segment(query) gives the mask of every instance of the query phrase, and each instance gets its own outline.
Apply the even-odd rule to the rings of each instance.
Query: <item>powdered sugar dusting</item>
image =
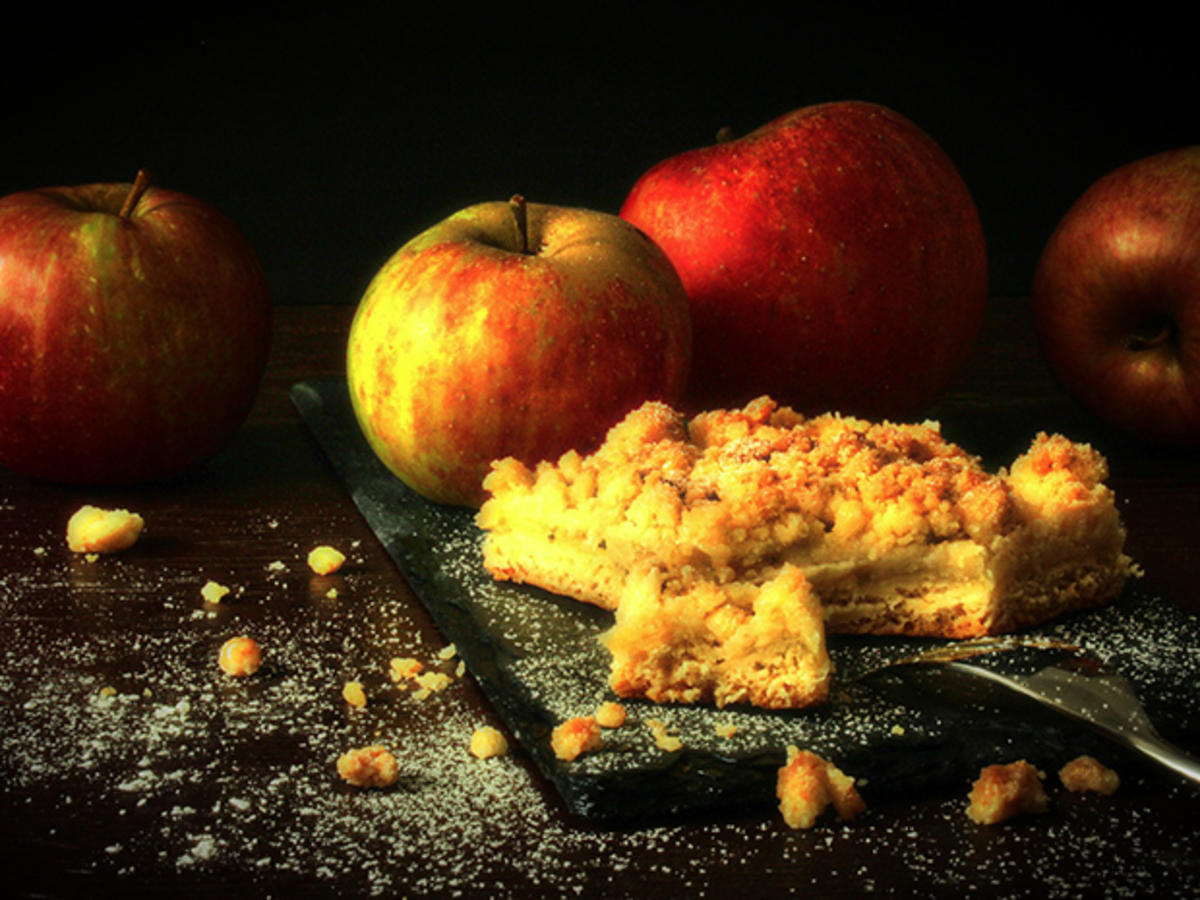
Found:
[[[970,890],[983,867],[997,884],[1023,877],[1030,862],[1024,832],[953,827],[957,847],[931,843],[928,817],[963,823],[961,797],[917,811],[884,805],[851,824],[826,823],[810,832],[788,834],[782,859],[767,849],[783,828],[771,808],[701,821],[603,828],[565,820],[522,753],[480,761],[466,751],[471,732],[482,723],[465,697],[462,679],[420,703],[389,685],[385,666],[392,655],[412,655],[438,666],[443,645],[421,640],[412,622],[386,596],[360,596],[353,570],[342,579],[344,601],[296,603],[297,582],[285,590],[277,566],[246,590],[270,608],[253,621],[267,661],[254,679],[223,677],[215,663],[215,648],[240,625],[238,604],[207,610],[193,589],[202,573],[162,566],[161,581],[178,587],[171,602],[150,609],[138,596],[151,584],[144,569],[105,559],[82,572],[54,549],[37,576],[0,578],[0,610],[10,627],[4,636],[0,750],[4,761],[6,805],[53,810],[56,837],[77,837],[101,826],[86,868],[136,879],[172,875],[193,883],[235,875],[245,885],[315,885],[332,893],[418,896],[534,894],[620,893],[646,881],[701,896],[716,896],[728,881],[801,866],[796,891],[828,889],[851,879],[864,894],[878,888],[866,872],[832,871],[826,860],[843,859],[848,842],[871,867],[899,866],[935,894]],[[1153,823],[1137,817],[1121,824],[1124,846],[1089,839],[1088,820],[1102,807],[1075,802],[1046,823],[1039,858],[1047,896],[1070,896],[1078,884],[1054,873],[1085,858],[1110,872],[1114,853],[1122,859],[1121,873],[1105,886],[1113,896],[1132,896],[1178,863],[1153,838]],[[771,720],[752,713],[679,708],[654,711],[687,742],[763,741]],[[338,781],[333,762],[346,748],[384,742],[400,759],[400,782],[390,791],[358,791]],[[90,604],[117,580],[130,587],[107,611],[121,627],[87,634],[46,627],[43,615],[59,613],[86,575]],[[600,768],[630,754],[653,753],[651,734],[635,720],[611,734],[614,752],[591,758]],[[373,699],[365,710],[352,710],[339,700],[340,685],[350,676],[361,678]],[[588,685],[556,695],[563,715],[599,702],[603,692]],[[537,676],[549,682],[579,677],[571,657]],[[1183,859],[1200,851],[1193,833],[1171,842]],[[706,848],[684,863],[677,851],[682,844]],[[735,724],[735,738],[720,738],[713,722]],[[894,708],[878,725],[891,729],[905,714]],[[512,620],[513,641],[530,639]],[[328,639],[339,628],[345,640]]]
[[[637,893],[718,897],[784,871],[795,894],[880,893],[905,881],[931,896],[956,896],[1038,881],[1040,896],[1075,897],[1086,883],[1112,896],[1141,896],[1163,883],[1200,892],[1200,834],[1167,829],[1136,804],[1117,822],[1103,801],[1052,791],[1053,812],[1031,824],[987,831],[970,825],[963,813],[967,785],[914,807],[911,797],[883,798],[852,824],[825,820],[809,832],[788,832],[767,796],[745,809],[605,826],[570,818],[525,749],[482,761],[468,753],[469,736],[481,725],[506,723],[481,711],[473,678],[458,676],[458,658],[441,653],[455,635],[431,638],[424,620],[369,578],[353,545],[348,566],[334,578],[312,577],[302,565],[311,544],[283,546],[278,513],[227,528],[230,556],[259,545],[265,555],[254,579],[161,549],[89,562],[64,551],[60,534],[21,532],[13,505],[0,499],[0,543],[32,565],[0,576],[0,792],[5,814],[29,818],[30,840],[67,847],[70,866],[130,885],[236,885],[247,890],[390,896],[626,896]],[[422,587],[446,591],[491,634],[493,651],[508,656],[529,697],[554,719],[592,712],[606,698],[603,649],[594,641],[604,617],[540,595],[521,603],[479,569],[477,534],[421,511],[383,540],[424,541],[438,561]],[[630,722],[605,734],[607,750],[581,759],[573,772],[597,775],[671,762],[645,723],[656,717],[689,748],[732,758],[798,741],[902,750],[932,737],[941,724],[884,699],[853,693],[815,717],[739,709],[644,708],[630,703]],[[1198,669],[1196,643],[1162,649],[1148,638],[1168,625],[1151,615],[1094,635],[1135,676],[1151,679],[1167,667],[1184,675],[1162,684],[1164,701],[1184,709],[1185,678]],[[390,790],[357,790],[339,780],[334,761],[346,749],[373,743],[386,745],[400,761],[400,781]],[[252,678],[230,679],[216,667],[216,649],[231,635],[250,630],[264,650],[264,666]],[[454,676],[447,688],[419,700],[389,679],[389,660],[409,656]],[[230,597],[205,604],[198,590],[209,579],[230,582]],[[341,700],[343,684],[361,681],[369,701],[360,711]],[[1122,791],[1136,795],[1151,777],[1124,770]],[[1182,809],[1196,800],[1190,787],[1168,787]],[[99,628],[63,628],[75,615]],[[536,734],[508,735],[534,743]]]

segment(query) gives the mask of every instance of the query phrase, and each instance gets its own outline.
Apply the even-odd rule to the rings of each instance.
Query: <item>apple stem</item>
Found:
[[[134,182],[119,212],[120,218],[129,218],[141,198],[149,187],[151,182],[151,173],[145,169],[139,169]]]
[[[515,221],[518,237],[518,244],[519,252],[526,255],[531,253],[528,237],[527,206],[525,199],[522,195],[516,194],[510,199],[509,204]]]

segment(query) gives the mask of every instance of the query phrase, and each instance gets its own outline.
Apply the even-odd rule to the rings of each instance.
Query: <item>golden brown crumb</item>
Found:
[[[423,664],[414,658],[408,657],[394,657],[389,662],[390,675],[393,681],[398,682],[414,678],[423,670]]]
[[[366,706],[367,700],[365,692],[361,683],[356,681],[346,682],[343,688],[342,695],[344,699],[351,707],[362,708]]]
[[[662,750],[672,752],[682,749],[682,741],[676,736],[670,733],[665,723],[657,719],[648,719],[646,723],[653,735],[657,747]]]
[[[475,730],[471,738],[469,748],[470,753],[480,759],[484,759],[507,754],[508,750],[508,742],[502,733],[497,729],[491,726],[484,726]]]
[[[74,552],[85,553],[111,553],[126,549],[135,543],[143,530],[144,522],[141,516],[123,509],[106,510],[85,504],[75,512],[68,521],[66,537],[69,549]]]
[[[551,746],[557,758],[566,761],[572,761],[582,754],[600,749],[603,742],[600,727],[593,716],[571,718],[555,728],[551,736]]]
[[[1090,791],[1104,795],[1111,795],[1119,788],[1120,779],[1117,773],[1103,764],[1093,757],[1086,755],[1081,755],[1063,766],[1059,772],[1060,781],[1067,790],[1075,792]]]
[[[454,683],[454,677],[448,673],[440,671],[430,671],[413,674],[409,679],[416,685],[416,689],[411,696],[413,700],[422,701],[426,699],[433,693],[444,690]]]
[[[780,810],[787,825],[795,829],[811,828],[825,809],[832,806],[838,818],[844,821],[850,820],[867,808],[857,791],[854,779],[816,754],[790,746],[788,750],[788,762],[779,770],[776,790]]]
[[[1027,466],[1043,478],[1057,472],[1067,473],[1072,481],[1084,489],[1094,488],[1108,476],[1107,462],[1101,454],[1088,444],[1073,442],[1061,435],[1048,435],[1044,432],[1036,435],[1028,453],[1017,464]]]
[[[736,735],[738,728],[731,723],[717,723],[714,730],[719,737],[726,738],[731,738]]]
[[[215,604],[219,602],[230,593],[230,589],[226,586],[212,580],[208,580],[202,587],[200,592],[203,600],[207,603]]]
[[[984,767],[970,790],[967,814],[974,822],[986,825],[1000,823],[1020,814],[1045,812],[1047,808],[1047,798],[1042,785],[1041,776],[1034,766],[1023,759],[1009,764],[997,764]]]
[[[350,784],[365,788],[373,787],[380,788],[388,787],[396,782],[398,775],[398,767],[395,757],[384,747],[376,745],[350,750],[338,759],[337,768],[339,775]]]
[[[227,640],[220,649],[218,660],[220,667],[228,674],[232,676],[246,676],[254,674],[261,667],[262,657],[261,649],[255,640],[247,636],[239,636]]]
[[[626,708],[619,703],[610,701],[601,705],[595,713],[595,719],[601,727],[611,729],[621,727],[625,722],[627,717]]]
[[[445,689],[453,683],[453,678],[449,675],[442,672],[431,671],[415,675],[413,679],[421,690],[429,692],[437,692]]]
[[[307,558],[308,565],[315,574],[322,575],[331,574],[339,570],[345,561],[345,555],[331,546],[321,545],[310,551]]]

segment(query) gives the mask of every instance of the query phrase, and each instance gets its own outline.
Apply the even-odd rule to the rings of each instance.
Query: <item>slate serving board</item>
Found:
[[[1061,717],[997,697],[968,703],[953,691],[925,691],[897,678],[855,680],[880,664],[946,643],[927,639],[829,637],[837,674],[832,700],[816,709],[775,712],[742,707],[722,709],[627,702],[631,721],[622,728],[607,732],[604,749],[567,764],[555,758],[548,743],[551,729],[566,718],[589,714],[612,695],[607,686],[608,657],[596,637],[612,623],[610,613],[535,588],[494,581],[481,564],[480,541],[472,511],[430,503],[411,491],[380,463],[357,428],[344,379],[296,383],[291,397],[360,511],[516,738],[576,815],[596,820],[662,820],[717,808],[772,802],[776,775],[791,744],[825,755],[858,779],[867,802],[882,796],[965,789],[983,765],[1023,758],[1052,770],[1082,751],[1113,759],[1124,754],[1117,746]],[[1082,646],[1129,677],[1162,735],[1186,749],[1200,748],[1200,621],[1167,600],[1139,593],[1134,585],[1116,604],[1101,610],[1065,617],[1030,634]],[[659,719],[684,745],[672,753],[657,749],[646,719]],[[989,665],[1024,666],[1030,661],[997,657]],[[733,737],[720,736],[717,726],[734,726]]]

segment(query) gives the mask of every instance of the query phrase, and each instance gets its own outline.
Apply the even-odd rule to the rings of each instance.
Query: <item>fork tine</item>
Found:
[[[1081,646],[1048,638],[1036,638],[1012,635],[1002,635],[971,639],[940,645],[922,652],[888,661],[862,674],[861,679],[880,671],[899,666],[923,664],[938,664],[963,660],[988,654],[1013,651],[1019,649],[1054,650],[1072,653],[1086,652]]]
[[[861,681],[889,671],[917,667],[940,667],[1005,689],[1033,700],[1054,711],[1080,722],[1196,783],[1200,783],[1200,762],[1163,739],[1157,732],[1127,679],[1104,668],[1102,664],[1087,667],[1051,664],[1028,676],[1011,675],[964,661],[981,655],[1015,649],[1062,650],[1085,653],[1083,648],[1051,640],[1017,638],[1013,639],[985,639],[940,647],[881,665],[862,676]]]

